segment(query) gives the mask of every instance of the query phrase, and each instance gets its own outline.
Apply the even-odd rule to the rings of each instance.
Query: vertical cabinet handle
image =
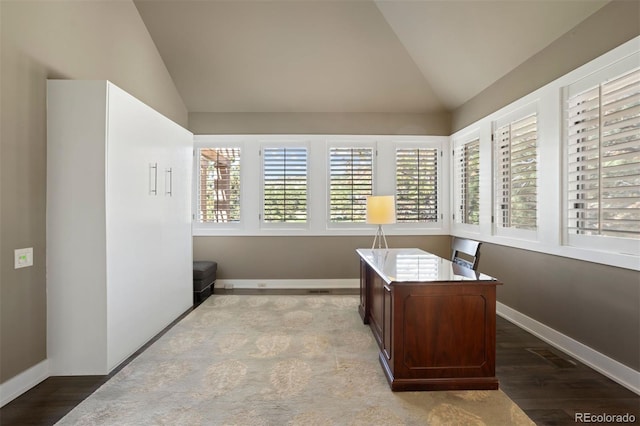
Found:
[[[165,195],[172,196],[172,179],[173,175],[172,168],[169,168],[165,170]]]
[[[150,163],[149,166],[149,194],[152,195],[157,195],[157,163]]]

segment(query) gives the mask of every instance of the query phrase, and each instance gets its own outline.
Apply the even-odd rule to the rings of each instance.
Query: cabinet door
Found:
[[[384,282],[380,276],[373,271],[370,275],[370,281],[371,283],[369,296],[371,297],[370,305],[370,325],[375,338],[379,347],[383,347],[383,335],[384,313]]]
[[[162,239],[159,256],[162,274],[158,282],[158,290],[163,292],[163,298],[158,302],[166,304],[169,310],[177,300],[182,304],[192,304],[193,298],[193,279],[191,219],[191,184],[193,153],[192,133],[170,122],[165,124],[162,135],[162,151],[159,156],[159,172],[161,176],[161,192],[159,196],[161,203],[161,218],[160,230]]]
[[[360,259],[360,298],[359,313],[362,319],[364,324],[369,324],[369,315],[370,315],[368,303],[370,303],[368,293],[370,285],[369,282],[370,281],[369,274],[370,276],[369,269],[366,263],[363,259]]]
[[[383,324],[383,351],[388,360],[392,358],[393,330],[392,323],[393,325],[393,291],[386,285],[382,288],[384,289],[383,294],[384,315]]]
[[[186,271],[192,269],[190,222],[189,212],[190,182],[186,172],[191,158],[190,142],[184,140],[188,132],[135,98],[109,83],[108,108],[107,169],[107,216],[108,312],[109,366],[114,367],[191,306],[192,280]],[[173,197],[166,196],[166,170],[175,161],[176,165],[173,180]],[[172,142],[180,138],[182,150],[173,150]],[[157,167],[156,174],[150,173],[150,165]],[[177,185],[185,185],[184,189],[178,190]]]

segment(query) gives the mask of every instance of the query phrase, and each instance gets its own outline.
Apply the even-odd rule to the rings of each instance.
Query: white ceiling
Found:
[[[453,110],[531,57],[606,4],[608,0],[341,0],[135,0],[136,5],[186,105],[189,112],[382,112],[427,113]]]

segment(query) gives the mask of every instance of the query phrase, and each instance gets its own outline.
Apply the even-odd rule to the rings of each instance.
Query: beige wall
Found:
[[[596,12],[569,32],[529,59],[505,76],[453,112],[451,129],[455,132],[486,116],[603,54],[640,34],[640,1],[632,0],[614,0]]]
[[[377,135],[428,135],[447,136],[451,134],[450,118],[450,113],[420,114],[382,113],[198,113],[190,112],[189,117],[189,129],[196,134],[341,134],[356,135],[360,134]]]
[[[360,248],[370,248],[373,241],[373,234],[369,236],[330,236],[296,237],[194,237],[193,250],[194,260],[214,260],[218,262],[218,279],[332,279],[359,278],[359,264],[355,249]],[[389,247],[418,247],[445,257],[450,257],[450,236],[395,236],[387,236]]]
[[[640,285],[637,271],[523,250],[492,244],[483,243],[478,269],[501,280],[505,285],[498,287],[498,301],[620,362],[640,372]]]
[[[359,273],[355,248],[370,247],[373,236],[251,237],[194,237],[194,260],[216,260],[219,264],[218,278],[223,279],[324,279],[357,278]],[[330,134],[439,135],[450,135],[450,114],[427,114],[341,113],[191,113],[189,115],[189,129],[196,134]],[[412,237],[408,236],[390,236],[389,244],[396,247],[418,247],[448,256],[449,236]]]
[[[1,107],[0,118],[0,255],[0,383],[46,359],[45,203],[46,187],[46,79],[51,78],[90,79],[108,79],[183,126],[187,126],[187,111],[133,3],[129,1],[4,1],[0,2],[1,73],[0,90]],[[34,267],[13,269],[13,249],[34,247]]]

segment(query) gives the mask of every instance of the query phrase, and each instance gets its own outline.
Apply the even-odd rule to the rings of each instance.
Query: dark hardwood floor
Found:
[[[496,367],[501,389],[524,410],[537,425],[576,425],[575,413],[623,415],[629,413],[635,417],[635,424],[640,424],[640,397],[597,372],[562,353],[529,333],[499,317],[497,321],[497,356]],[[0,426],[34,425],[53,425],[118,371],[118,369],[108,376],[51,377],[0,409]],[[143,351],[173,325],[172,324],[119,367],[120,369]],[[235,291],[236,295],[246,292]]]
[[[589,413],[593,415],[608,414],[631,414],[636,418],[632,424],[640,424],[640,396],[574,359],[506,320],[498,317],[497,324],[496,373],[500,381],[500,388],[527,413],[530,418],[539,425],[574,425],[580,423],[575,421],[575,413]]]

